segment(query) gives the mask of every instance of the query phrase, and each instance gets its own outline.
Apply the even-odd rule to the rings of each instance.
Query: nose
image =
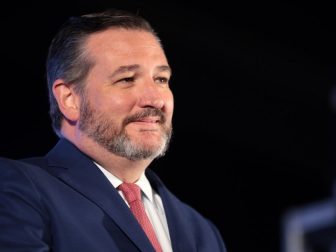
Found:
[[[163,94],[161,89],[163,88],[158,85],[160,84],[153,83],[149,84],[145,84],[143,89],[141,90],[139,100],[139,106],[144,108],[145,107],[150,107],[159,109],[163,109],[165,105],[165,102]]]

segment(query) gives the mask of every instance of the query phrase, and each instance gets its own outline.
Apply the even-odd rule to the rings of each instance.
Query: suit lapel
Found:
[[[191,233],[189,220],[190,222],[191,220],[186,218],[185,212],[180,208],[182,203],[166,188],[162,182],[156,175],[153,171],[147,169],[146,175],[150,182],[152,186],[159,194],[162,200],[167,220],[170,237],[171,238],[172,248],[174,252],[197,251]]]
[[[75,190],[104,210],[120,228],[134,243],[141,251],[149,252],[154,250],[145,234],[127,206],[115,188],[110,183],[91,159],[78,150],[73,144],[62,138],[57,145],[48,153],[47,157],[49,166],[48,170]]]

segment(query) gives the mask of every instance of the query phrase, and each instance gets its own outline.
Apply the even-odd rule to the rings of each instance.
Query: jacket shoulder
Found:
[[[0,157],[0,168],[16,168],[27,167],[31,167],[34,165],[25,162],[22,160],[11,159],[9,158],[4,157]]]
[[[21,159],[20,161],[28,164],[40,166],[38,167],[44,167],[48,165],[47,159],[43,157],[33,157],[29,158]]]

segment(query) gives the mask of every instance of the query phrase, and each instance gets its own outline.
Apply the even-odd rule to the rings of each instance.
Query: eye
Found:
[[[135,78],[133,77],[125,77],[127,78],[123,78],[117,81],[118,82],[125,83],[129,83],[134,82]]]
[[[157,77],[155,80],[156,83],[161,84],[169,84],[169,79],[165,77]]]

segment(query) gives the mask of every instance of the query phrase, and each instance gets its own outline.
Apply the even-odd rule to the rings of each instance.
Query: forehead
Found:
[[[95,58],[96,60],[100,58],[106,58],[106,59],[118,57],[130,57],[134,58],[143,56],[161,58],[165,59],[165,55],[163,50],[159,42],[155,36],[151,33],[146,31],[140,30],[132,30],[117,28],[112,28],[101,32],[95,33],[89,36],[85,44],[85,48],[89,55]]]

